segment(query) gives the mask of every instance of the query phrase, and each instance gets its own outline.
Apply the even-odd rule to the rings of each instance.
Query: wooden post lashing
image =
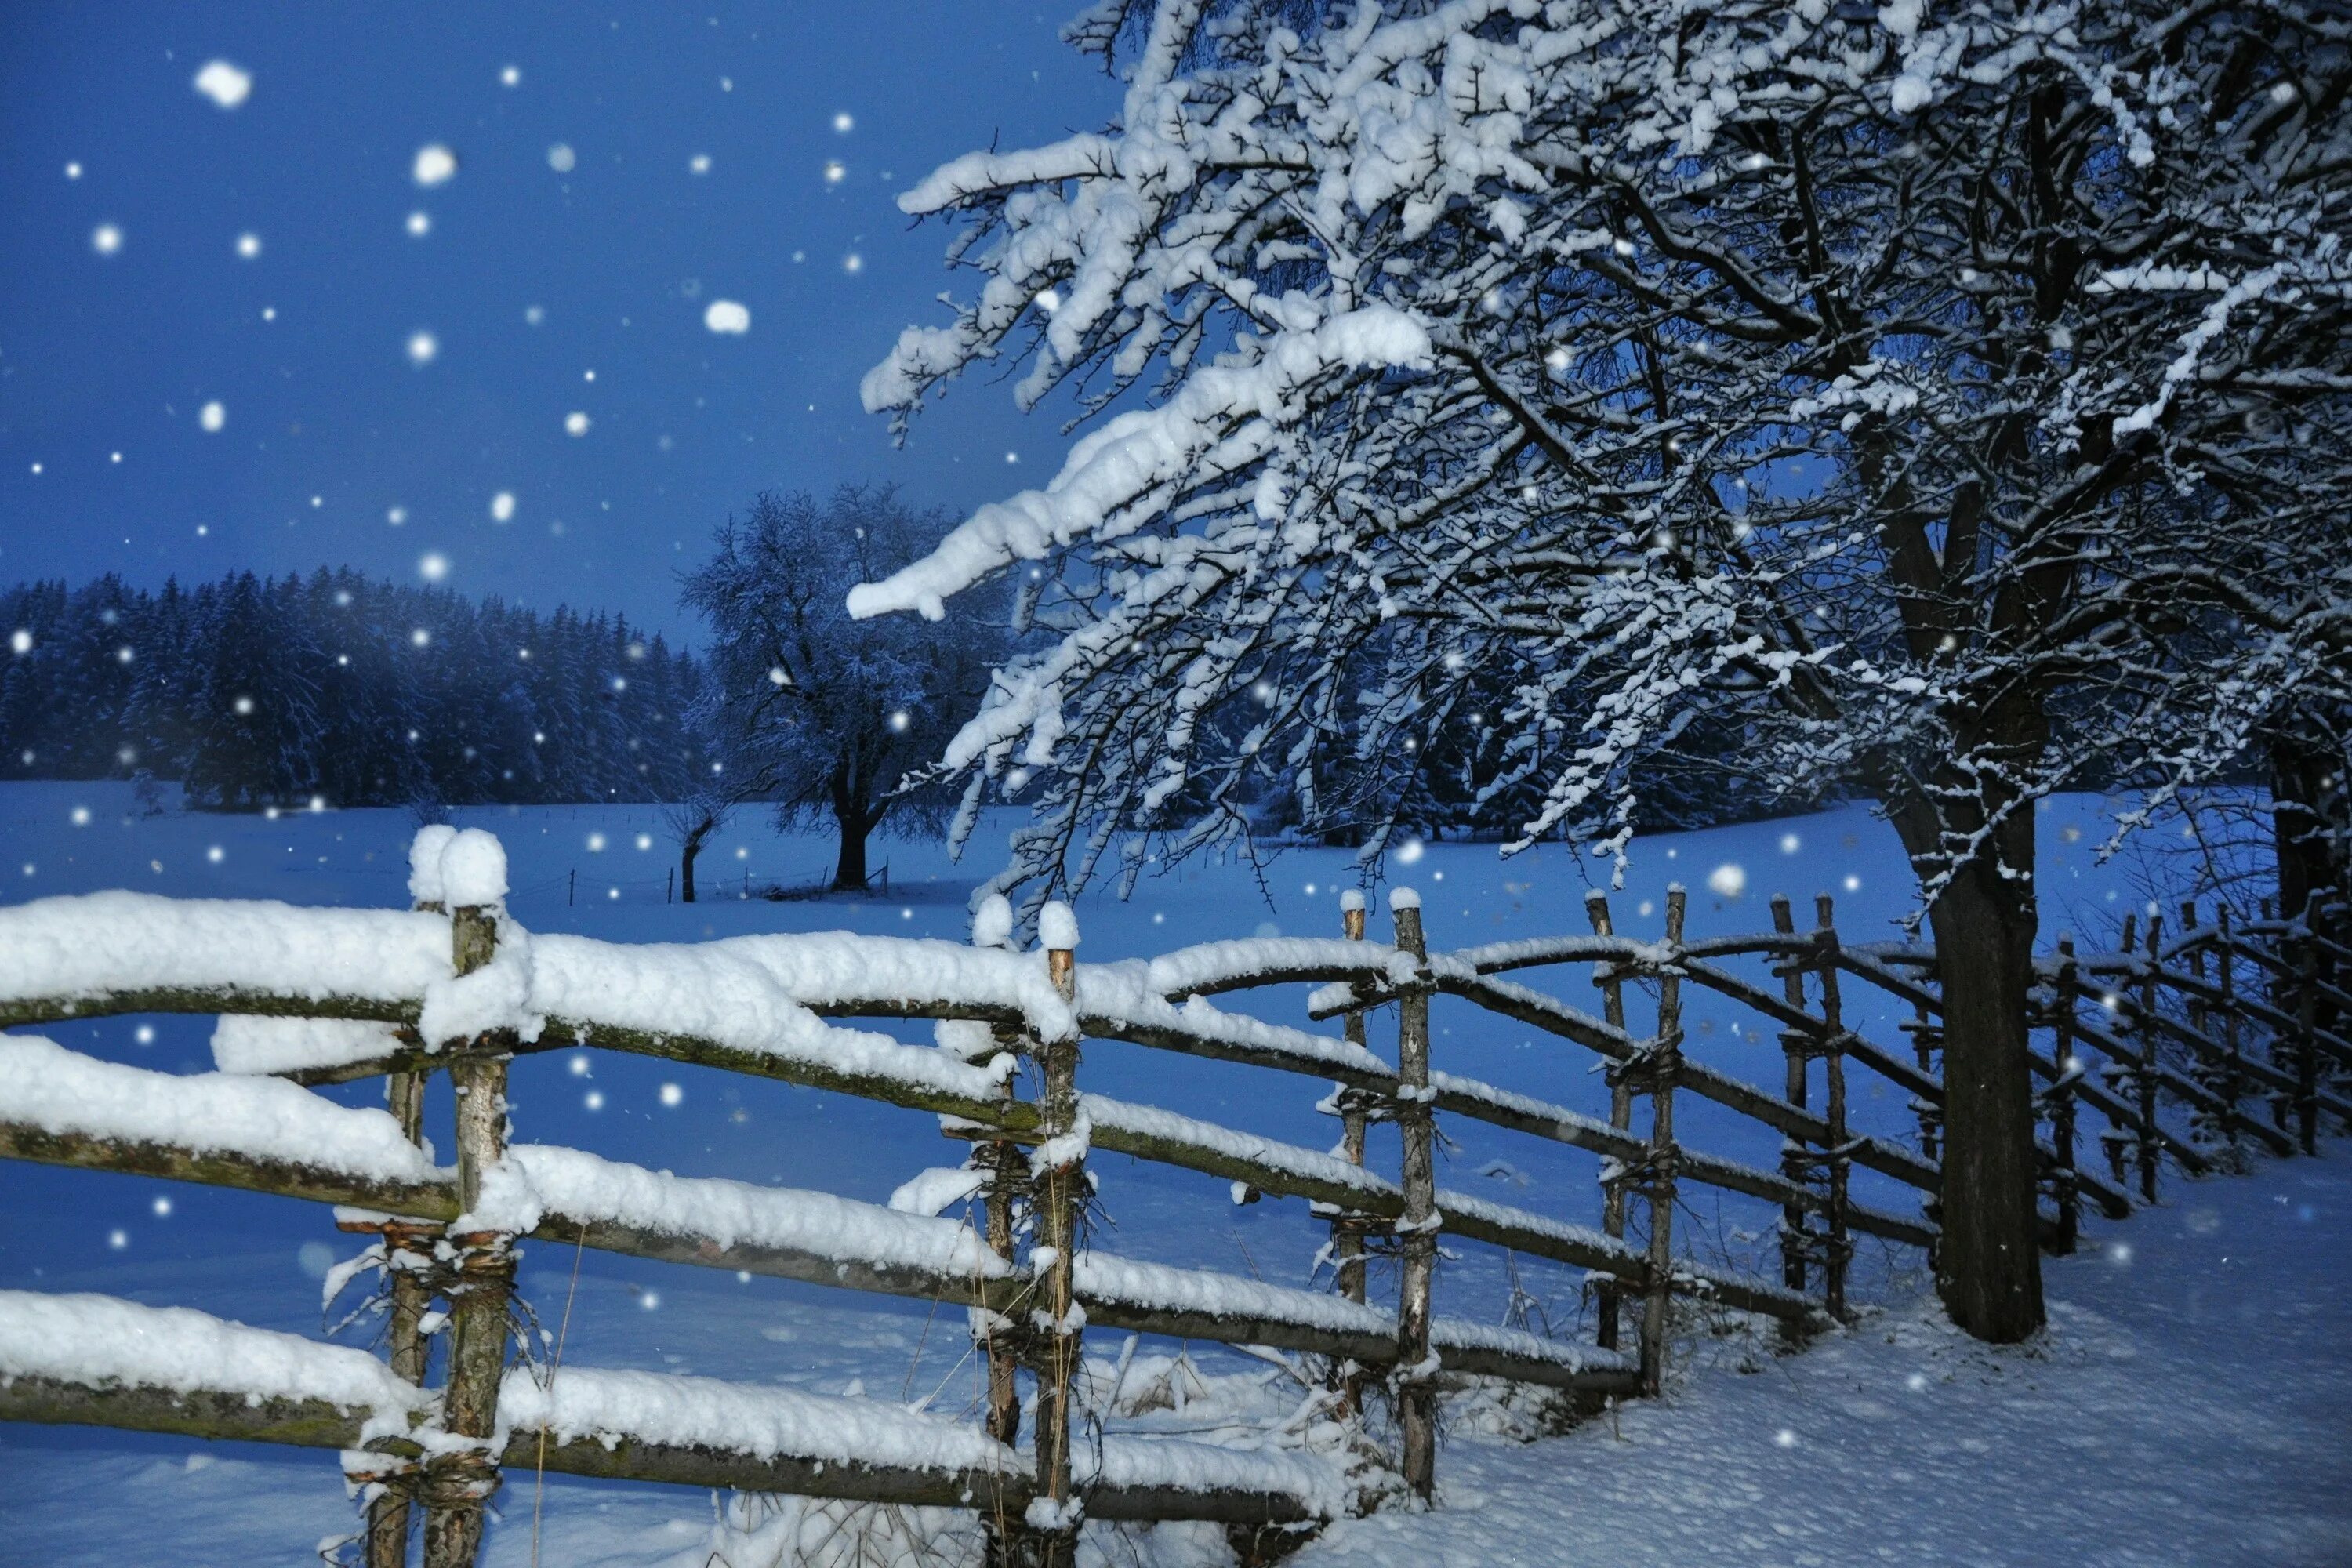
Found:
[[[1597,1286],[1597,1345],[1612,1350],[1620,1348],[1622,1294],[1614,1279],[1602,1279]],[[1622,1239],[1625,1232],[1627,1183],[1632,1173],[1613,1160],[1614,1173],[1603,1179],[1603,1228],[1612,1239]],[[1606,963],[1596,964],[1593,984],[1602,993],[1604,1017],[1609,1026],[1622,1033],[1625,1027],[1622,977],[1617,965]],[[1633,1089],[1622,1074],[1611,1074],[1611,1127],[1621,1131],[1630,1131],[1632,1124]],[[1586,893],[1587,916],[1596,935],[1613,935],[1613,921],[1605,894],[1595,888]]]
[[[1433,1495],[1436,1400],[1430,1332],[1439,1221],[1435,1199],[1433,1098],[1430,1089],[1429,973],[1419,894],[1400,887],[1390,894],[1396,946],[1418,961],[1414,980],[1401,989],[1397,1104],[1393,1113],[1402,1138],[1402,1215],[1396,1227],[1401,1240],[1401,1278],[1395,1377],[1402,1446],[1402,1471],[1408,1485],[1424,1500]]]
[[[2053,1012],[2054,1085],[2050,1096],[2052,1135],[2056,1160],[2052,1180],[2057,1228],[2052,1250],[2062,1256],[2074,1252],[2079,1236],[2079,1188],[2075,1178],[2076,1123],[2073,1078],[2081,1068],[2074,1052],[2074,991],[2077,971],[2074,944],[2071,934],[2062,933],[2057,943],[2059,965]]]
[[[2147,966],[2140,984],[2138,1029],[2141,1049],[2136,1085],[2137,1111],[2143,1125],[2137,1152],[2138,1178],[2144,1201],[2156,1202],[2161,1146],[2157,1137],[2158,1078],[2158,1035],[2154,1020],[2159,998],[2157,976],[2160,961],[2161,913],[2152,911],[2147,921],[2146,949]]]
[[[1050,981],[1060,998],[1074,1007],[1071,1026],[1062,1037],[1038,1040],[1036,1048],[1043,1080],[1038,1117],[1044,1140],[1032,1157],[1033,1199],[1040,1236],[1031,1271],[1045,1301],[1039,1327],[1034,1455],[1037,1491],[1024,1516],[1037,1568],[1067,1568],[1075,1562],[1076,1537],[1084,1515],[1073,1481],[1076,1386],[1081,1367],[1083,1313],[1075,1297],[1074,1270],[1088,1193],[1086,1173],[1087,1139],[1076,1081],[1080,1053],[1075,1021],[1076,920],[1065,904],[1048,903],[1038,921]]]
[[[1643,1055],[1641,1068],[1653,1105],[1652,1131],[1646,1156],[1650,1230],[1647,1253],[1644,1309],[1640,1348],[1640,1376],[1644,1394],[1654,1397],[1661,1391],[1673,1269],[1672,1215],[1675,1194],[1676,1158],[1674,1130],[1674,1092],[1681,1043],[1680,970],[1671,960],[1660,972],[1657,1036]],[[1679,884],[1669,885],[1666,900],[1666,942],[1679,952],[1684,935],[1687,895]]]
[[[1783,1206],[1780,1241],[1784,1286],[1801,1293],[1806,1287],[1807,1259],[1813,1239],[1808,1226],[1804,1208],[1792,1204]],[[1789,1104],[1801,1109],[1807,1105],[1809,1090],[1809,1058],[1814,1043],[1805,1031],[1785,1028],[1780,1035],[1785,1064],[1785,1095]],[[1810,1163],[1802,1142],[1793,1138],[1783,1138],[1781,1166],[1784,1177],[1801,1185],[1811,1178]],[[1786,1001],[1798,1011],[1805,1009],[1802,962],[1792,954],[1783,958],[1780,966]],[[1792,905],[1785,895],[1776,894],[1769,902],[1775,933],[1794,936]],[[1801,1336],[1801,1325],[1784,1321],[1783,1332],[1792,1337]]]
[[[484,1508],[499,1485],[499,1467],[488,1443],[496,1432],[499,1387],[504,1372],[516,1263],[510,1237],[490,1231],[452,1235],[450,1344],[439,1422],[443,1433],[468,1442],[434,1453],[426,1461],[422,1489],[427,1510],[424,1545],[425,1568],[472,1568],[478,1558],[484,1525]],[[472,1209],[479,1201],[484,1175],[503,1153],[508,1057],[484,1049],[486,1041],[453,1042],[463,1053],[453,1059],[450,1070],[456,1095],[460,1211]],[[496,944],[495,911],[486,906],[461,906],[452,915],[454,968],[462,976],[491,963]]]
[[[1845,1294],[1852,1244],[1847,1226],[1850,1179],[1850,1166],[1847,1094],[1844,1070],[1841,988],[1835,961],[1839,945],[1831,895],[1822,894],[1816,898],[1817,982],[1821,990],[1826,1095],[1825,1113],[1829,1143],[1826,1157],[1828,1193],[1825,1252],[1825,1304],[1832,1317],[1847,1321]]]

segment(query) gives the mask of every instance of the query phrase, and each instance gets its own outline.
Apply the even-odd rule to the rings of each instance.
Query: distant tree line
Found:
[[[151,779],[183,783],[193,803],[226,810],[303,803],[319,795],[336,806],[679,799],[709,767],[692,719],[703,683],[696,660],[614,616],[529,609],[324,570],[278,580],[243,573],[190,588],[173,581],[152,593],[110,574],[80,587],[42,581],[0,590],[0,778]]]

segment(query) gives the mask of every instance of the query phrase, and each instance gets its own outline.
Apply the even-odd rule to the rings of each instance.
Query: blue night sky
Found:
[[[918,501],[959,510],[1051,476],[1062,446],[1054,418],[1020,416],[1005,386],[977,380],[919,419],[904,451],[858,404],[857,381],[908,321],[944,320],[933,296],[963,284],[942,267],[944,227],[911,227],[892,199],[937,163],[991,141],[1028,144],[1101,123],[1117,109],[1117,87],[1056,37],[1065,8],[973,4],[779,5],[724,10],[662,5],[69,5],[18,0],[0,47],[0,581],[120,572],[137,584],[346,563],[406,582],[436,554],[461,593],[608,608],[680,632],[673,573],[698,559],[712,528],[761,488],[889,479]],[[216,58],[250,75],[249,95],[226,109],[194,84]],[[705,311],[720,299],[749,308],[748,333],[708,331]],[[438,143],[457,156],[453,177],[420,185],[417,153]]]

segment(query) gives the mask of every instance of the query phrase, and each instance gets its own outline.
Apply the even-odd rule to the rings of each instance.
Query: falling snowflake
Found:
[[[201,428],[208,433],[217,433],[225,427],[226,417],[225,406],[221,402],[215,400],[205,403],[199,411],[199,424]]]
[[[457,155],[446,145],[437,142],[425,145],[415,153],[411,175],[416,184],[425,188],[437,187],[450,180],[458,170]]]
[[[559,174],[567,174],[573,171],[577,163],[577,153],[568,143],[557,142],[548,148],[546,157],[549,167]]]
[[[1744,892],[1747,883],[1747,878],[1744,868],[1735,863],[1726,862],[1715,868],[1707,877],[1706,885],[1712,892],[1726,898],[1737,898]]]
[[[208,62],[196,72],[193,79],[194,89],[213,100],[222,110],[234,110],[241,106],[250,95],[253,79],[249,73],[225,59],[216,58]]]
[[[747,307],[737,301],[723,299],[713,300],[704,311],[704,324],[709,331],[716,334],[740,335],[748,332],[751,323],[751,314]]]

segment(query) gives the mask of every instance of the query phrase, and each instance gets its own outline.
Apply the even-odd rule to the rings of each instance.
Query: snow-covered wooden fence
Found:
[[[487,833],[427,829],[416,845],[412,911],[329,910],[100,894],[0,910],[0,1027],[137,1012],[220,1014],[215,1073],[185,1078],[105,1063],[30,1037],[0,1037],[0,1156],[253,1189],[332,1204],[390,1277],[390,1357],[110,1298],[0,1292],[0,1415],[337,1448],[369,1491],[364,1560],[399,1564],[419,1507],[431,1568],[471,1563],[501,1467],[978,1510],[1003,1558],[1066,1563],[1082,1520],[1209,1519],[1250,1535],[1368,1505],[1378,1482],[1325,1455],[1110,1436],[1083,1442],[1078,1349],[1087,1327],[1286,1349],[1328,1358],[1336,1410],[1385,1387],[1398,1417],[1397,1479],[1429,1494],[1441,1381],[1495,1377],[1596,1400],[1659,1387],[1676,1297],[1778,1321],[1794,1337],[1844,1317],[1854,1237],[1934,1246],[1939,1007],[1932,952],[1841,942],[1825,897],[1805,932],[1780,900],[1769,932],[1693,940],[1675,889],[1661,942],[1617,936],[1605,898],[1589,899],[1590,933],[1432,952],[1414,896],[1392,894],[1393,943],[1370,941],[1360,898],[1344,903],[1341,937],[1205,943],[1146,961],[1080,963],[1076,920],[1049,905],[1035,952],[1018,951],[1002,905],[982,911],[972,946],[827,932],[648,947],[525,931],[504,915],[504,854]],[[2319,1115],[2352,1116],[2328,1079],[2352,1063],[2342,1028],[2346,949],[2310,923],[2197,924],[2171,942],[2128,925],[2116,952],[2081,956],[2061,942],[2040,992],[2051,1245],[2071,1246],[2082,1199],[2127,1214],[2126,1165],[2151,1195],[2160,1155],[2202,1172],[2247,1146],[2312,1149]],[[990,1373],[980,1428],[886,1405],[655,1374],[509,1363],[515,1243],[521,1237],[970,1307]],[[813,1193],[669,1175],[564,1148],[508,1143],[504,1077],[513,1056],[579,1045],[655,1056],[930,1110],[973,1148],[983,1226]],[[1084,1244],[1085,1158],[1102,1148],[1314,1203],[1333,1226],[1332,1294],[1116,1258]],[[1343,1136],[1328,1154],[1083,1091],[1081,1043],[1101,1039],[1329,1079]],[[1434,1120],[1469,1119],[1601,1155],[1599,1230],[1437,1186]],[[1595,1053],[1610,1075],[1607,1120],[1444,1072],[1432,1058],[1430,1004],[1453,996]],[[1441,1235],[1586,1268],[1597,1293],[1592,1344],[1433,1314]],[[1781,1209],[1780,1279],[1696,1262],[1674,1234],[1677,1197],[1698,1186],[1747,1195]],[[1777,1025],[1788,1071],[1775,1093],[1694,1058],[1681,1019],[1685,987],[1708,989]],[[1681,1100],[1702,1099],[1781,1134],[1776,1171],[1690,1147],[1675,1131]],[[1891,1053],[1845,1025],[1844,980],[1883,990],[1913,1011],[1910,1054]],[[1908,1093],[1918,1131],[1896,1137],[1851,1125],[1848,1071],[1873,1073]],[[1303,982],[1339,1037],[1264,1021],[1212,998]],[[457,1087],[457,1167],[437,1167],[421,1148],[424,1077],[438,1070]],[[1505,976],[1551,965],[1590,966],[1601,1016]],[[382,1076],[389,1111],[345,1109],[305,1087]],[[909,1046],[838,1019],[939,1019],[938,1047]],[[1402,1135],[1398,1180],[1366,1167],[1367,1124],[1387,1119]],[[2108,1175],[2076,1166],[2080,1107],[2105,1119]],[[1924,1214],[1857,1200],[1856,1169],[1923,1197]],[[1398,1256],[1397,1310],[1368,1300],[1367,1251]],[[427,1389],[426,1313],[449,1303],[443,1384]],[[1369,1049],[1367,1016],[1395,1005],[1395,1064]],[[1035,1384],[1034,1430],[1021,1446],[1021,1370]],[[1734,967],[1760,958],[1777,990]]]

